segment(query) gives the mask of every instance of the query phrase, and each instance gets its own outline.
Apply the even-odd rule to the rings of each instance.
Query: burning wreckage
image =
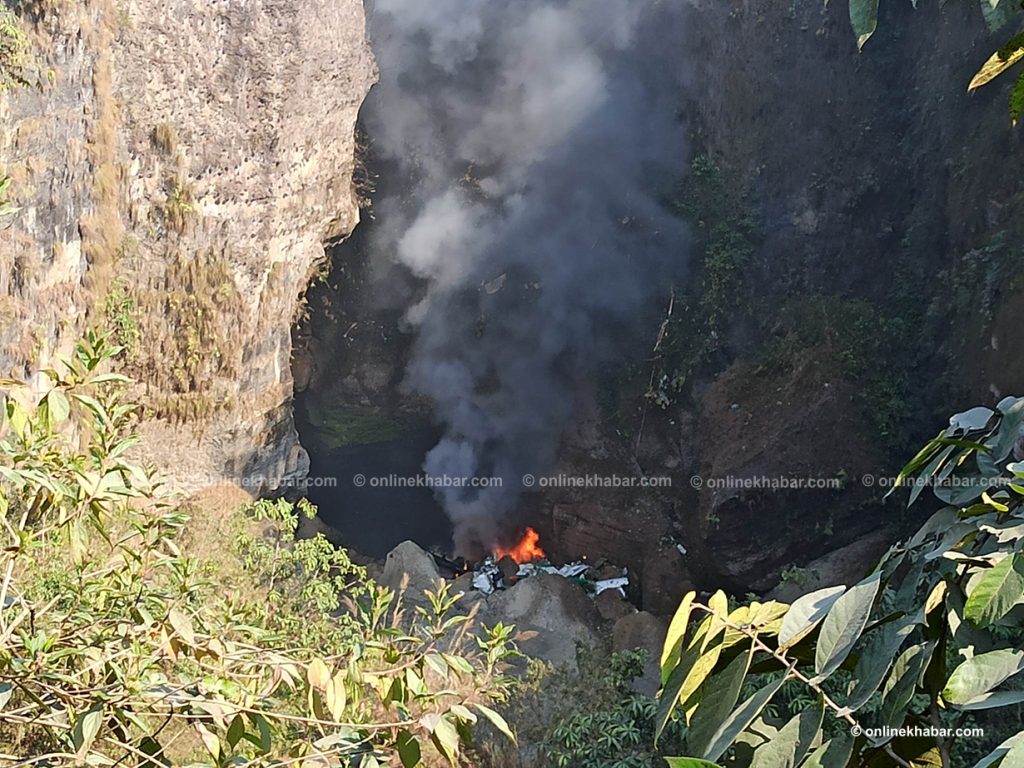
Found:
[[[608,565],[592,565],[586,562],[578,561],[560,566],[553,565],[539,545],[539,535],[532,528],[528,528],[519,543],[511,549],[496,548],[492,555],[477,563],[469,563],[461,559],[452,559],[437,553],[432,554],[438,566],[456,578],[465,574],[471,574],[471,584],[473,589],[487,595],[510,587],[521,580],[540,573],[553,574],[574,581],[594,597],[608,590],[616,590],[624,597],[629,581],[627,569]]]

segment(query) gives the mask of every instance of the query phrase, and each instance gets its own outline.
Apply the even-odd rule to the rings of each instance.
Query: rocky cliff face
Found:
[[[840,568],[816,557],[832,551],[847,575],[869,565],[902,513],[873,483],[894,475],[901,463],[953,411],[1024,390],[1020,353],[1022,234],[1024,195],[1015,160],[1020,145],[1005,113],[1009,82],[967,94],[969,78],[1006,36],[989,32],[977,5],[883,4],[880,30],[858,54],[844,4],[693,1],[679,12],[689,13],[684,102],[694,150],[720,169],[724,188],[744,195],[708,193],[692,215],[696,241],[717,227],[719,241],[696,245],[691,272],[679,282],[676,309],[704,304],[699,282],[710,273],[723,285],[716,341],[658,406],[645,404],[651,371],[617,377],[612,392],[593,392],[595,381],[581,384],[578,434],[567,435],[554,473],[669,477],[672,488],[550,492],[524,502],[553,558],[606,557],[631,569],[634,596],[646,610],[669,611],[689,585],[766,590],[784,577],[830,579]],[[389,395],[403,375],[402,330],[394,319],[367,311],[351,316],[352,296],[323,291],[309,331],[311,356],[326,375],[312,375],[310,402],[358,402],[374,416],[388,411]],[[352,266],[362,255],[348,244],[335,282],[351,293]],[[700,338],[709,326],[696,323],[676,335]],[[680,174],[691,158],[665,158]],[[348,373],[344,392],[335,384],[337,366]]]
[[[347,236],[360,217],[351,179],[356,158],[354,127],[358,109],[376,75],[360,0],[92,0],[69,2],[33,0],[21,8],[33,41],[32,86],[0,95],[0,172],[13,180],[9,193],[22,210],[0,223],[0,373],[24,374],[66,352],[87,325],[111,325],[126,348],[126,370],[137,379],[146,414],[144,449],[185,489],[222,479],[275,483],[302,476],[308,464],[291,421],[290,331],[305,290],[324,254],[324,242]]]

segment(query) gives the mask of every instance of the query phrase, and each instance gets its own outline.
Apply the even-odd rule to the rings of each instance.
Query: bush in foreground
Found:
[[[49,385],[40,397],[19,381],[0,381],[3,414],[0,436],[0,762],[41,765],[156,766],[187,763],[215,766],[354,766],[455,764],[479,718],[508,734],[508,725],[488,704],[503,698],[509,685],[501,670],[511,652],[509,627],[484,630],[453,610],[455,601],[442,585],[426,607],[407,613],[398,597],[370,581],[365,572],[323,539],[295,542],[296,510],[286,503],[259,503],[250,510],[273,528],[238,540],[240,588],[217,583],[179,546],[187,518],[163,491],[152,473],[130,461],[137,406],[125,400],[125,377],[104,371],[119,349],[91,334],[59,370],[44,371]]]
[[[657,725],[659,734],[675,712],[686,720],[685,751],[690,757],[667,758],[672,768],[701,768],[727,763],[731,766],[797,766],[835,768],[842,766],[966,766],[980,755],[977,768],[1024,766],[1024,741],[1019,706],[1024,700],[1017,678],[1024,667],[1024,463],[1019,462],[1024,444],[1024,399],[1007,398],[996,411],[981,408],[959,415],[904,468],[900,478],[914,504],[928,488],[943,505],[911,539],[894,545],[866,579],[850,588],[834,587],[803,596],[791,605],[754,602],[731,611],[721,591],[703,603],[687,594],[670,627],[661,662],[663,684]],[[787,697],[800,706],[784,707],[783,688],[801,688],[804,695]]]

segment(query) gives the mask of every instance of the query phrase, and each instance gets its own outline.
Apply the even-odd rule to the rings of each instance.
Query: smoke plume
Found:
[[[402,192],[377,201],[373,259],[380,264],[399,264],[416,279],[418,290],[405,317],[417,336],[406,386],[433,401],[445,435],[424,461],[430,476],[502,478],[501,488],[441,490],[441,502],[455,525],[458,551],[489,549],[501,532],[500,522],[517,506],[524,475],[549,472],[571,413],[576,383],[602,361],[651,343],[654,328],[638,322],[667,288],[667,274],[678,272],[686,240],[679,221],[668,213],[663,197],[686,161],[676,79],[680,15],[651,0],[376,0],[370,13],[370,30],[382,77],[363,117],[378,157],[401,182]]]

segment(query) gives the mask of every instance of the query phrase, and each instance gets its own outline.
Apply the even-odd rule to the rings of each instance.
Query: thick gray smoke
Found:
[[[502,488],[445,490],[441,499],[455,525],[457,550],[468,552],[492,545],[522,492],[522,475],[549,472],[572,412],[575,387],[602,360],[651,343],[655,328],[639,321],[667,289],[667,274],[680,268],[686,241],[679,222],[667,212],[663,197],[686,160],[673,56],[679,47],[678,13],[652,0],[378,0],[371,10],[371,33],[382,79],[364,117],[377,154],[402,181],[403,193],[378,201],[374,260],[402,264],[417,280],[419,290],[406,315],[418,338],[406,381],[411,390],[431,398],[446,435],[425,459],[425,469],[431,476],[503,478]]]

